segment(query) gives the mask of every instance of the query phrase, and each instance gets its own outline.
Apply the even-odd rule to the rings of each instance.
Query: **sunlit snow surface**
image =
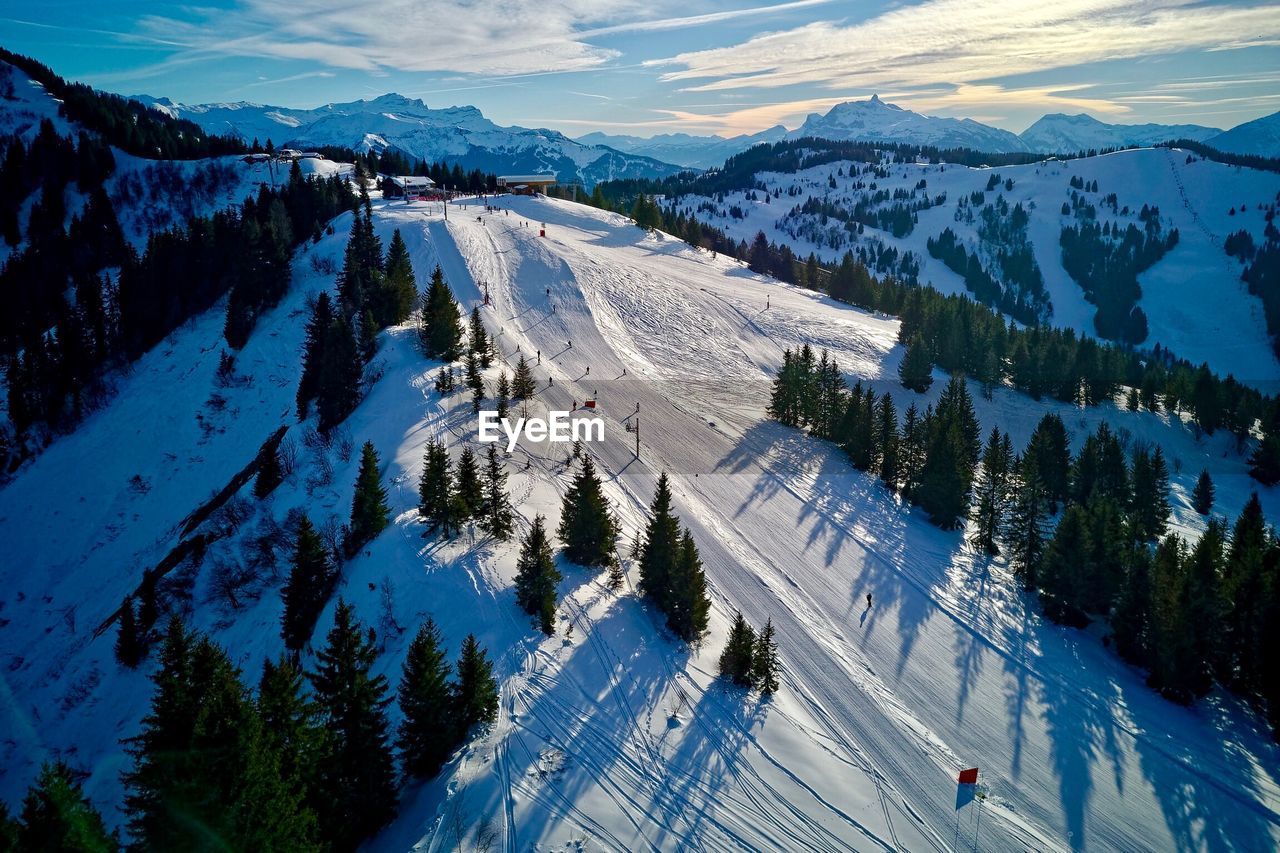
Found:
[[[1192,710],[1164,702],[1092,634],[1046,624],[999,563],[989,564],[849,466],[839,451],[764,420],[768,383],[784,349],[807,342],[830,350],[849,376],[922,408],[940,389],[916,396],[897,385],[896,323],[751,274],[742,267],[587,207],[541,199],[505,199],[510,214],[450,206],[375,202],[376,227],[384,242],[400,228],[422,286],[437,262],[467,310],[491,294],[482,314],[504,353],[541,354],[534,414],[599,397],[607,441],[591,446],[628,541],[642,522],[658,471],[670,472],[677,510],[699,544],[713,599],[712,634],[692,652],[663,636],[660,616],[634,596],[634,566],[620,595],[605,590],[603,576],[565,565],[558,636],[545,640],[513,603],[516,543],[425,538],[415,510],[424,443],[439,436],[456,452],[476,431],[468,393],[443,400],[430,389],[438,367],[418,354],[410,327],[388,330],[375,363],[382,376],[344,428],[356,445],[371,439],[380,452],[395,523],[343,570],[342,593],[387,646],[377,665],[395,683],[411,633],[430,614],[441,627],[452,655],[471,630],[496,658],[502,699],[498,723],[459,753],[436,781],[406,789],[400,816],[369,848],[448,850],[492,832],[495,849],[849,849],[1270,849],[1280,842],[1280,753],[1234,699],[1215,693]],[[279,655],[280,577],[264,573],[260,597],[235,609],[209,594],[215,564],[235,559],[266,518],[302,505],[317,524],[347,517],[359,454],[308,450],[293,411],[307,298],[334,283],[313,258],[339,260],[351,216],[341,216],[332,235],[295,257],[293,288],[283,304],[263,318],[237,362],[242,384],[215,388],[223,314],[217,309],[175,332],[119,381],[119,395],[0,490],[1,795],[14,805],[42,759],[58,753],[91,772],[86,792],[119,824],[121,738],[135,733],[149,699],[151,662],[130,673],[112,659],[113,629],[95,638],[94,629],[174,543],[183,517],[241,468],[275,427],[289,423],[299,468],[231,537],[210,549],[194,587],[192,624],[223,642],[254,684],[264,658]],[[1172,463],[1177,524],[1190,536],[1202,526],[1187,497],[1202,465],[1214,474],[1221,512],[1234,518],[1253,486],[1227,435],[1197,439],[1181,422],[1104,407],[1080,411],[1000,389],[986,402],[974,392],[985,429],[998,422],[1020,448],[1045,410],[1061,412],[1077,443],[1104,419],[1135,441],[1159,441]],[[783,690],[767,703],[716,683],[716,661],[734,610],[778,627]],[[522,531],[537,512],[556,525],[568,475],[565,451],[522,447],[506,463]],[[957,807],[956,770],[979,765],[989,798]],[[642,459],[623,424],[640,403]],[[1276,496],[1261,495],[1274,521]]]

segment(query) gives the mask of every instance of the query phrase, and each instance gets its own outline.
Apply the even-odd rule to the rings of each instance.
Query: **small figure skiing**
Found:
[[[869,610],[872,606],[872,594],[868,593],[866,596],[867,603],[867,607]]]

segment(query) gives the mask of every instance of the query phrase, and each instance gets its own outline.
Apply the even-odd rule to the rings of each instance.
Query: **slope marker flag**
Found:
[[[977,784],[978,768],[965,769],[960,771],[958,779],[959,784]]]

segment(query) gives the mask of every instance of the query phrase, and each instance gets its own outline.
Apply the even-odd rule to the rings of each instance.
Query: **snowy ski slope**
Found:
[[[422,284],[436,262],[467,309],[491,295],[483,316],[505,354],[541,352],[534,415],[596,396],[606,423],[606,442],[591,446],[628,541],[642,523],[658,472],[669,472],[679,513],[699,544],[713,600],[712,635],[690,652],[662,635],[659,616],[633,596],[634,566],[622,595],[607,592],[600,576],[565,565],[559,635],[545,640],[516,608],[511,587],[518,547],[467,534],[452,544],[425,538],[414,507],[425,441],[441,435],[455,453],[476,434],[468,393],[440,399],[408,326],[387,331],[377,361],[378,382],[343,429],[355,445],[371,439],[381,453],[395,524],[344,568],[341,590],[387,646],[378,666],[394,681],[413,630],[430,613],[454,652],[472,630],[496,659],[503,697],[497,725],[459,753],[440,779],[406,791],[401,815],[369,849],[452,850],[490,834],[502,849],[1047,850],[1270,849],[1280,842],[1280,752],[1237,701],[1216,693],[1192,710],[1165,703],[1091,634],[1046,625],[999,564],[988,564],[847,464],[839,451],[762,419],[769,381],[784,348],[807,342],[831,350],[848,376],[892,392],[901,409],[937,395],[914,395],[897,386],[896,323],[760,277],[661,234],[647,235],[621,217],[562,201],[503,199],[509,213],[452,207],[446,223],[437,204],[374,203],[382,240],[401,228]],[[276,425],[289,424],[299,467],[266,503],[248,502],[248,519],[212,548],[194,577],[192,622],[224,643],[254,683],[263,657],[279,654],[280,577],[267,574],[236,610],[211,594],[214,566],[234,559],[267,520],[304,506],[317,524],[347,515],[358,460],[340,446],[310,449],[292,413],[306,298],[333,283],[311,258],[339,258],[350,220],[340,216],[330,237],[296,257],[294,290],[260,325],[237,362],[244,381],[215,390],[222,313],[198,318],[140,361],[112,403],[48,449],[0,493],[0,648],[4,649],[0,796],[15,803],[43,757],[59,752],[92,772],[86,792],[104,807],[120,801],[121,738],[135,732],[150,693],[145,671],[121,671],[112,658],[113,631],[92,631],[172,545],[184,516],[239,469]],[[1200,526],[1187,497],[1202,464],[1214,473],[1221,512],[1234,517],[1253,486],[1226,436],[1200,438],[1167,417],[1102,408],[1080,411],[1000,390],[977,405],[985,429],[998,421],[1021,447],[1045,410],[1061,411],[1077,441],[1105,418],[1138,440],[1159,441],[1173,464],[1177,524],[1192,536]],[[778,628],[784,688],[770,703],[717,684],[715,664],[734,610]],[[537,512],[556,524],[570,473],[564,447],[520,446],[508,462],[509,488],[524,530]],[[990,795],[983,803],[958,800],[955,771],[977,764]],[[633,458],[635,405],[640,404],[642,458]],[[1261,495],[1270,518],[1280,518],[1274,493]]]

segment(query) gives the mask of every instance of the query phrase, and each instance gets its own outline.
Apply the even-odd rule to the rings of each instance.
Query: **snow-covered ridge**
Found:
[[[348,147],[358,151],[393,149],[427,161],[442,160],[499,174],[556,172],[564,180],[590,184],[614,178],[661,177],[676,172],[677,167],[643,155],[626,154],[603,145],[579,143],[554,130],[498,126],[473,106],[429,107],[422,100],[391,93],[373,99],[329,104],[308,111],[247,103],[187,105],[140,95],[138,99],[168,113],[195,121],[208,131],[238,136],[243,139],[307,148],[331,145]]]
[[[1094,335],[1094,306],[1084,300],[1080,287],[1062,268],[1060,229],[1073,220],[1061,214],[1062,203],[1070,201],[1072,180],[1098,184],[1098,193],[1084,192],[1087,201],[1098,206],[1101,221],[1132,222],[1144,204],[1159,207],[1164,230],[1179,229],[1179,245],[1138,278],[1143,294],[1139,304],[1148,317],[1150,332],[1145,347],[1159,343],[1195,363],[1206,361],[1217,371],[1273,393],[1280,378],[1280,365],[1271,346],[1261,303],[1240,279],[1241,265],[1222,250],[1226,236],[1244,229],[1261,245],[1266,224],[1266,208],[1280,194],[1280,175],[1191,157],[1185,151],[1138,149],[1103,156],[989,169],[954,165],[903,164],[892,167],[884,178],[850,177],[850,163],[833,163],[794,173],[761,173],[755,176],[772,191],[768,201],[763,193],[728,193],[722,202],[697,195],[676,199],[680,208],[748,243],[759,231],[805,258],[812,251],[825,261],[837,261],[845,250],[878,242],[921,259],[919,279],[946,292],[967,293],[963,279],[929,254],[925,243],[951,227],[966,244],[976,245],[979,222],[958,207],[973,193],[984,193],[987,204],[1003,194],[1010,206],[1021,203],[1029,218],[1028,235],[1054,308],[1050,323]],[[903,238],[869,226],[855,239],[840,222],[813,223],[801,232],[806,216],[792,216],[791,209],[811,198],[851,207],[870,193],[869,180],[882,192],[913,192],[922,180],[926,185],[917,195],[946,196],[946,203],[919,212],[913,230]],[[1130,213],[1122,215],[1100,205],[1111,192]],[[1014,182],[1011,190],[987,188],[993,175]]]

